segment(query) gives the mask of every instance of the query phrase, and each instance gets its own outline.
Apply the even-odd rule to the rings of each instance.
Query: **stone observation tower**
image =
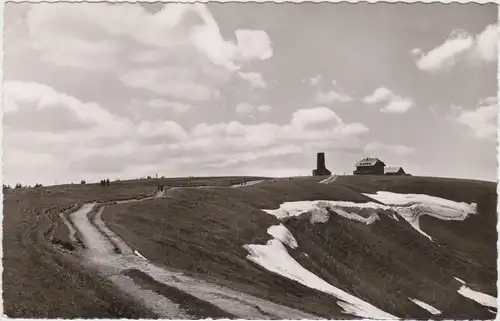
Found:
[[[331,172],[326,168],[325,163],[325,154],[322,152],[317,154],[317,167],[312,173],[313,176],[320,176],[331,175]]]

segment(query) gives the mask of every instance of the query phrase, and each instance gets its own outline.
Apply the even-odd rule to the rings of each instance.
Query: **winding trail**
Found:
[[[240,292],[201,280],[186,276],[181,273],[170,270],[166,267],[153,264],[129,246],[115,233],[108,228],[102,219],[102,213],[105,207],[96,203],[86,203],[78,210],[70,214],[70,218],[76,227],[86,247],[84,251],[84,264],[90,268],[96,269],[105,277],[113,282],[122,290],[141,302],[148,308],[162,318],[191,319],[199,317],[168,298],[150,290],[143,288],[130,277],[124,274],[127,270],[134,269],[145,273],[157,282],[169,287],[175,288],[191,296],[208,303],[238,318],[253,319],[319,319],[319,317],[294,309],[280,305]],[[168,191],[139,200],[135,199],[120,201],[115,203],[133,203],[166,196]],[[94,224],[90,221],[88,213],[96,206],[100,206],[94,218]],[[115,246],[119,248],[119,253],[114,252]]]

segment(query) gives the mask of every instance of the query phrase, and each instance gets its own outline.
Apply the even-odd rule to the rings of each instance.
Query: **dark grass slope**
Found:
[[[379,190],[383,190],[398,193],[405,193],[426,194],[459,202],[474,203],[478,205],[478,215],[473,215],[463,221],[446,221],[424,215],[420,220],[420,227],[436,241],[450,255],[457,258],[453,261],[443,260],[441,264],[455,274],[454,276],[469,282],[474,289],[496,296],[497,292],[496,286],[497,274],[496,260],[497,254],[496,244],[498,235],[496,230],[497,220],[497,184],[492,182],[439,178],[417,177],[395,177],[388,181],[384,177],[370,176],[360,177],[347,176],[338,178],[336,183],[364,193],[371,193]]]
[[[459,283],[453,279],[454,274],[447,266],[457,264],[457,259],[446,250],[438,247],[430,242],[401,221],[396,221],[383,214],[375,224],[366,226],[333,214],[326,224],[311,224],[303,218],[298,219],[294,218],[287,220],[285,224],[296,238],[303,252],[308,253],[308,258],[296,253],[291,253],[302,265],[332,284],[337,285],[360,298],[396,315],[408,318],[429,318],[429,313],[408,300],[409,297],[419,299],[441,310],[446,317],[455,319],[468,317],[487,318],[492,316],[487,309],[472,301],[464,298],[455,291],[459,289]]]
[[[193,276],[230,287],[278,303],[294,307],[323,317],[340,316],[341,312],[330,296],[268,272],[246,259],[247,252],[243,248],[244,244],[252,243],[261,244],[270,239],[266,233],[267,227],[278,224],[278,220],[250,204],[252,201],[261,202],[267,199],[260,194],[269,194],[268,187],[274,185],[280,190],[279,184],[290,186],[287,197],[296,198],[306,193],[311,197],[314,193],[313,186],[319,193],[327,188],[322,185],[301,186],[292,182],[264,183],[243,188],[219,189],[198,189],[173,191],[170,198],[134,204],[124,204],[108,207],[104,210],[103,218],[115,232],[151,261],[181,270]],[[268,205],[280,202],[281,195],[273,190],[267,198]]]
[[[158,180],[138,180],[134,181],[112,182],[110,186],[104,187],[97,184],[52,186],[39,188],[8,190],[4,192],[3,215],[3,276],[2,280],[4,312],[8,317],[39,318],[103,317],[112,318],[150,318],[155,316],[132,300],[118,292],[112,285],[100,278],[95,272],[83,270],[77,256],[78,246],[69,241],[67,228],[60,220],[59,213],[79,203],[96,201],[103,202],[141,197],[155,190]],[[234,177],[219,178],[165,179],[161,181],[166,186],[208,185],[230,185],[258,178]]]
[[[288,252],[305,267],[330,283],[388,312],[401,317],[432,318],[431,314],[408,300],[411,296],[441,309],[444,317],[486,319],[494,317],[486,308],[456,293],[461,284],[452,277],[464,278],[475,289],[494,295],[496,278],[495,262],[496,238],[491,235],[495,230],[496,218],[490,208],[496,203],[495,183],[412,177],[376,178],[366,177],[339,177],[334,184],[317,184],[318,178],[269,181],[242,188],[216,188],[172,191],[169,198],[133,204],[122,204],[106,208],[103,217],[117,233],[142,254],[154,262],[190,272],[194,276],[233,287],[242,291],[326,317],[344,317],[332,297],[269,272],[245,259],[247,252],[241,247],[245,244],[263,244],[271,237],[265,233],[268,227],[280,223],[274,217],[260,210],[277,208],[284,201],[311,200],[338,200],[365,202],[371,200],[360,193],[384,190],[405,193],[422,193],[460,201],[479,203],[480,214],[469,218],[464,222],[431,220],[432,229],[422,218],[421,228],[436,238],[438,246],[421,235],[402,219],[396,221],[385,215],[374,224],[369,226],[333,215],[327,223],[310,224],[306,216],[289,219],[284,223],[298,240],[299,248]],[[470,224],[470,229],[464,239],[460,240],[461,231]],[[472,257],[472,249],[483,252]],[[466,244],[472,238],[475,245]],[[465,226],[455,229],[458,223]]]
[[[110,284],[99,278],[97,274],[92,271],[85,271],[80,268],[80,262],[74,257],[64,252],[57,251],[47,237],[48,233],[54,225],[56,208],[52,207],[57,201],[38,198],[30,191],[11,195],[4,203],[3,234],[3,270],[2,281],[4,312],[8,317],[19,318],[59,318],[80,317],[86,318],[107,317],[111,318],[120,317],[125,318],[154,317],[154,315],[144,309],[129,298],[118,293]],[[61,209],[65,206],[61,204]]]
[[[409,295],[441,309],[446,317],[484,319],[494,317],[485,308],[456,294],[460,284],[453,277],[464,279],[472,288],[496,296],[496,184],[487,182],[411,177],[340,177],[332,184],[318,184],[319,177],[272,180],[242,188],[210,188],[171,191],[170,197],[141,203],[113,205],[105,209],[103,217],[111,227],[134,248],[154,262],[185,271],[189,274],[325,317],[345,317],[330,296],[269,272],[247,260],[243,244],[263,244],[271,237],[265,233],[268,227],[280,223],[276,218],[260,210],[276,208],[285,201],[308,200],[340,200],[364,202],[371,200],[360,193],[383,190],[405,193],[421,193],[462,201],[478,203],[480,214],[461,222],[440,220],[427,217],[421,218],[421,228],[436,239],[437,246],[415,231],[401,219],[398,223],[385,215],[371,227],[335,216],[325,224],[309,224],[306,217],[290,219],[284,223],[298,240],[299,248],[289,252],[301,264],[327,281],[391,313],[401,316],[430,318],[431,314],[406,300]],[[70,242],[67,229],[58,216],[60,212],[78,203],[97,201],[101,202],[142,197],[156,189],[157,180],[137,180],[112,183],[108,188],[96,184],[59,186],[7,191],[4,201],[3,242],[3,296],[5,313],[11,317],[95,317],[150,318],[154,316],[94,273],[82,269],[78,259],[79,247]],[[227,186],[261,178],[222,177],[218,178],[175,178],[160,181],[166,186]],[[142,275],[133,275],[137,282],[142,282],[156,291],[165,291],[180,298],[184,294],[151,283]],[[194,299],[191,308],[198,309],[200,316],[216,312]]]

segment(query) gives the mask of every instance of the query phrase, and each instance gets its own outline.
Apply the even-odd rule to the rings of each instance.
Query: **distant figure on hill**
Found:
[[[109,179],[106,179],[106,184],[108,187],[110,183]]]

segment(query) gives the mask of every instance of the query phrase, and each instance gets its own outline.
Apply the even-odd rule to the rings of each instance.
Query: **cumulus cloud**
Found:
[[[380,111],[384,113],[403,113],[409,110],[414,104],[412,100],[408,98],[396,97],[394,97],[394,98],[390,100],[388,104],[381,109]]]
[[[179,102],[171,101],[167,101],[163,99],[154,99],[147,102],[147,105],[153,108],[158,109],[165,109],[173,111],[176,113],[184,113],[191,109],[193,106],[191,105]]]
[[[362,101],[368,104],[377,104],[384,103],[384,107],[380,108],[380,112],[387,113],[403,113],[407,112],[410,108],[414,106],[414,103],[412,99],[400,96],[395,94],[388,89],[384,87],[380,87],[375,90],[371,95],[365,97]]]
[[[243,163],[249,163],[249,162],[264,158],[280,156],[284,156],[303,153],[303,149],[301,147],[293,145],[283,145],[278,147],[268,148],[255,152],[243,152],[237,153],[233,155],[229,158],[223,157],[218,157],[218,159],[214,159],[210,166],[210,167],[221,168],[229,166],[239,165]]]
[[[272,107],[268,105],[261,105],[257,107],[257,110],[261,113],[267,113],[271,111],[272,109]]]
[[[266,88],[267,86],[266,82],[263,79],[261,74],[260,73],[252,72],[245,73],[241,72],[238,72],[239,76],[244,80],[249,82],[253,87],[260,88]]]
[[[239,59],[245,60],[252,59],[256,59],[265,60],[271,58],[273,55],[272,43],[268,35],[265,31],[261,30],[238,29],[235,33],[236,33],[237,43],[237,48],[235,56]]]
[[[412,50],[412,54],[417,58],[416,63],[418,68],[424,71],[434,72],[443,69],[448,69],[452,67],[459,61],[465,60],[472,61],[493,61],[497,59],[498,53],[498,24],[488,25],[479,35],[474,36],[462,30],[454,30],[448,38],[441,44],[435,48],[425,53],[421,49],[417,48]]]
[[[476,47],[475,53],[477,57],[486,61],[495,61],[498,57],[498,43],[499,39],[498,35],[499,29],[498,23],[497,25],[493,24],[486,27],[484,31],[476,37]]]
[[[310,125],[316,125],[322,123],[334,122],[336,124],[342,124],[341,118],[334,112],[332,110],[325,107],[318,107],[314,108],[306,109],[299,110],[293,113],[291,122],[290,124],[296,128],[304,128]]]
[[[262,114],[269,113],[272,109],[272,107],[267,105],[260,105],[256,107],[247,102],[242,102],[236,106],[236,112],[240,114],[246,114],[248,115],[253,114],[257,112]]]
[[[302,143],[326,141],[332,144],[349,142],[349,138],[354,138],[367,132],[368,128],[360,123],[346,123],[333,111],[324,107],[316,107],[318,108],[302,109],[294,112],[289,122],[284,125],[265,123],[247,125],[234,121],[228,123],[208,124],[203,123],[196,126],[192,132],[192,140],[177,147],[183,149],[201,148],[206,151],[227,151],[231,149],[246,150],[256,148],[268,147],[285,143],[297,145]]]
[[[242,102],[236,106],[236,112],[242,114],[250,114],[254,112],[255,110],[254,106],[246,102]]]
[[[318,103],[323,103],[342,102],[348,102],[352,101],[352,99],[349,95],[339,93],[332,90],[325,92],[318,92],[315,97],[315,101]]]
[[[146,89],[158,94],[180,99],[186,99],[194,101],[200,101],[207,100],[215,96],[215,90],[202,82],[193,81],[194,72],[187,69],[176,67],[163,67],[161,68],[148,68],[134,69],[126,71],[119,75],[119,79],[124,84],[131,87]]]
[[[302,83],[307,83],[312,86],[314,86],[318,84],[321,81],[322,77],[322,76],[318,74],[308,79],[304,79],[303,78]]]
[[[19,130],[31,131],[39,129],[42,130],[56,130],[58,129],[66,131],[85,130],[99,130],[95,133],[101,133],[104,131],[108,133],[120,134],[129,129],[129,123],[124,119],[112,114],[97,103],[86,103],[82,102],[76,98],[64,93],[60,93],[48,86],[33,82],[7,81],[3,85],[4,95],[4,110],[5,114],[4,119],[6,126],[17,128]]]
[[[146,140],[152,138],[159,138],[161,143],[167,143],[166,138],[168,138],[172,141],[183,141],[188,138],[188,134],[182,126],[177,123],[173,121],[156,121],[150,122],[142,121],[137,127],[138,138],[139,137]]]
[[[5,113],[4,117],[5,131],[5,138],[8,149],[26,149],[38,153],[51,150],[56,155],[62,154],[70,158],[72,154],[77,157],[94,149],[108,150],[112,148],[130,147],[145,146],[153,139],[168,139],[176,141],[180,141],[186,138],[187,134],[184,129],[174,122],[168,121],[161,122],[157,121],[152,122],[144,121],[137,123],[111,113],[103,106],[97,103],[83,102],[76,98],[67,94],[61,93],[50,87],[42,84],[26,82],[6,81],[4,85],[4,101]]]
[[[55,65],[91,71],[113,72],[123,84],[130,87],[151,91],[163,96],[200,101],[215,97],[219,85],[227,81],[244,65],[253,60],[266,60],[273,56],[271,40],[264,30],[237,29],[234,34],[236,41],[224,39],[217,22],[205,4],[167,3],[157,12],[153,14],[137,4],[82,3],[74,4],[63,3],[53,4],[44,3],[30,6],[25,20],[25,29],[15,29],[27,37],[22,46],[27,46],[46,62]],[[262,87],[263,81],[251,73],[246,73],[247,80]]]
[[[369,96],[365,97],[363,101],[366,103],[370,104],[379,103],[391,99],[394,95],[391,91],[384,87],[382,87],[375,89],[375,91]]]
[[[459,124],[467,126],[473,132],[475,137],[484,139],[487,138],[494,138],[497,132],[497,123],[498,101],[496,97],[488,97],[480,102],[477,107],[469,111],[457,106],[454,108],[458,115],[454,120]]]
[[[387,152],[396,154],[405,155],[410,154],[414,152],[414,149],[410,147],[403,145],[390,145],[384,144],[378,141],[374,141],[369,143],[365,145],[364,150],[367,152]]]
[[[270,123],[243,124],[236,121],[224,123],[203,123],[187,128],[171,120],[134,121],[112,114],[101,104],[85,102],[41,84],[12,82],[6,81],[5,86],[5,116],[4,141],[6,178],[9,183],[19,179],[29,184],[34,171],[49,171],[55,179],[62,178],[73,181],[98,179],[103,175],[127,177],[131,175],[142,175],[147,171],[175,171],[200,168],[218,168],[225,165],[252,164],[263,158],[271,158],[283,155],[300,154],[305,151],[310,151],[321,142],[325,148],[335,149],[359,143],[359,136],[368,131],[367,127],[360,123],[345,123],[335,112],[323,107],[297,110],[291,116],[287,123],[281,125]],[[50,117],[34,116],[33,111],[50,112],[57,108],[57,115],[50,114],[54,120],[66,110],[72,117],[71,128],[60,128],[52,126]],[[25,108],[31,111],[27,114],[40,123],[47,123],[51,126],[41,126],[35,131],[26,127],[18,128],[16,122]],[[33,155],[29,158],[40,160],[39,165],[15,160],[20,155]],[[170,103],[163,101],[153,101],[154,108],[170,108]],[[45,184],[53,182],[49,175],[36,175],[36,179],[43,179]],[[262,105],[252,110],[259,112],[269,111],[270,107]],[[86,126],[77,126],[82,123]]]

